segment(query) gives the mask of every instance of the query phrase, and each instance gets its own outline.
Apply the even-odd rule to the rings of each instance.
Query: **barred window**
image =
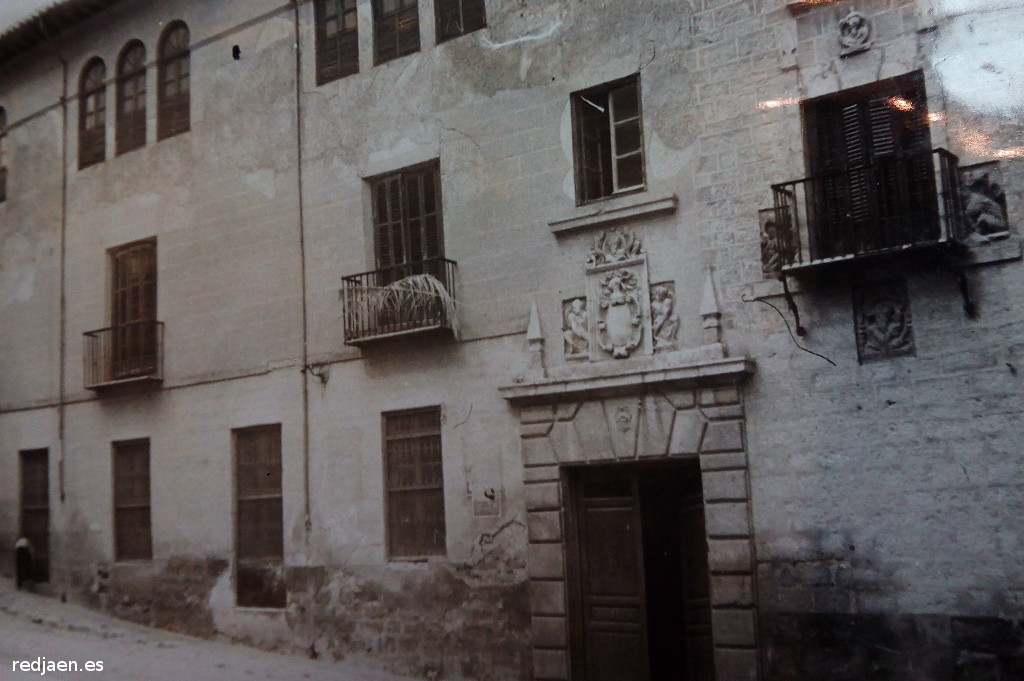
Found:
[[[621,192],[642,189],[645,183],[639,80],[634,76],[627,79],[572,94],[572,102],[577,190],[578,202],[583,203],[609,197]]]
[[[420,42],[417,0],[373,0],[375,59],[375,63],[379,64],[420,50]]]
[[[150,487],[150,447],[148,439],[113,443],[115,559],[120,561],[131,560],[148,560],[152,558]]]
[[[446,547],[440,420],[440,407],[384,414],[384,446],[386,477],[389,556],[393,558],[411,558],[445,554]]]
[[[316,60],[317,86],[340,78],[357,73],[359,69],[358,56],[358,40],[356,0],[318,0],[314,3],[316,31]]]
[[[105,121],[106,73],[104,61],[95,57],[83,69],[79,91],[79,165],[80,169],[102,162],[105,158]]]
[[[140,41],[133,41],[125,47],[118,62],[116,126],[116,153],[119,155],[143,146],[146,140],[146,86],[145,47]]]
[[[190,127],[190,67],[189,28],[182,22],[178,21],[171,24],[165,31],[159,43],[158,80],[158,136],[160,140],[188,131]]]
[[[438,43],[478,30],[486,26],[485,0],[435,0],[436,32]]]
[[[236,482],[236,509],[237,605],[249,607],[285,607],[286,593],[281,571],[283,555],[283,527],[281,437],[280,423],[234,430]]]

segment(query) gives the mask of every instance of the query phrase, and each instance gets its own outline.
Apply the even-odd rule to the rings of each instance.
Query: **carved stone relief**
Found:
[[[641,257],[644,253],[641,243],[633,234],[620,232],[618,228],[614,228],[609,232],[601,231],[595,240],[595,244],[586,261],[587,267],[593,267],[635,259]]]
[[[872,45],[871,36],[871,26],[866,16],[852,8],[849,13],[840,20],[839,27],[840,56],[845,57],[867,51]]]
[[[590,349],[589,344],[590,334],[587,301],[583,296],[563,301],[562,305],[564,352],[566,358],[582,358],[587,357]]]
[[[777,222],[775,208],[758,210],[758,219],[760,231],[761,258],[763,275],[767,278],[774,278],[778,276],[783,266],[793,262],[795,254],[792,245],[788,243]]]
[[[629,357],[642,344],[644,328],[643,303],[641,299],[641,284],[636,273],[626,268],[618,268],[603,273],[599,281],[596,336],[599,347],[614,358],[620,359]]]
[[[889,279],[880,281],[866,282],[853,288],[853,303],[858,354],[860,362],[870,361],[914,354],[915,350],[906,279]]]
[[[1009,230],[1005,193],[1002,187],[1002,177],[998,162],[989,162],[965,167],[960,169],[966,233],[984,237],[1001,236],[1007,234]]]
[[[650,293],[651,326],[654,352],[676,350],[677,346],[677,339],[680,323],[679,317],[675,310],[675,282],[664,282],[652,286]]]

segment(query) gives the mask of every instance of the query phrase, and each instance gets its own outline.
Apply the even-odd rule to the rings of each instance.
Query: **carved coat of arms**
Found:
[[[600,347],[615,358],[626,358],[641,345],[643,337],[643,311],[640,293],[640,283],[635,273],[627,269],[615,269],[604,274],[600,280],[599,301],[597,316],[597,339]]]

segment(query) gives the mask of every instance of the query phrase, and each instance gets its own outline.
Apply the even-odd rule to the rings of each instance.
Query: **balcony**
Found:
[[[936,149],[928,153],[881,159],[870,165],[772,185],[775,215],[775,231],[764,236],[785,273],[814,269],[828,264],[891,253],[932,248],[954,242],[962,237],[963,206],[961,197],[957,157],[944,149]]]
[[[84,333],[84,372],[86,389],[95,390],[131,383],[160,383],[163,379],[163,322],[146,320],[128,323]]]
[[[344,305],[344,331],[346,344],[358,346],[377,340],[419,333],[434,332],[450,333],[458,338],[458,327],[454,299],[456,284],[456,262],[442,258],[432,258],[417,262],[387,267],[342,278],[341,293]]]

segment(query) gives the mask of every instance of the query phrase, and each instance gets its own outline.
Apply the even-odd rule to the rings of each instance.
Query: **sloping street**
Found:
[[[349,663],[307,659],[267,652],[225,642],[198,639],[124,622],[84,608],[39,595],[14,590],[10,580],[0,579],[0,681],[24,681],[41,678],[51,681],[201,681],[299,681],[306,678],[315,681],[407,681],[402,677],[362,668]],[[74,662],[79,671],[45,671],[59,668],[62,661],[68,670]]]

